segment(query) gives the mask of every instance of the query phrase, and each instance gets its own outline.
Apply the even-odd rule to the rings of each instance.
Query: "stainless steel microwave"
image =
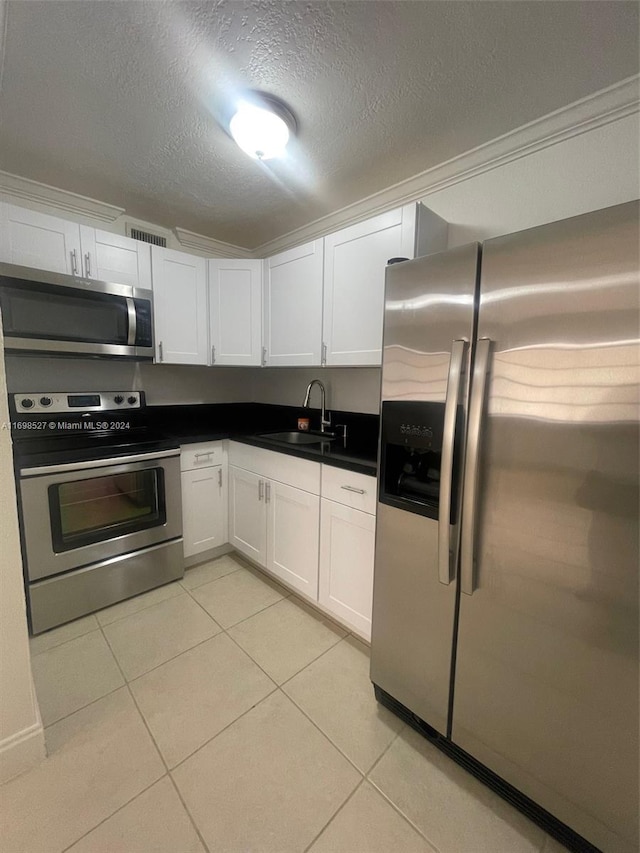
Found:
[[[6,350],[35,354],[116,357],[151,359],[153,355],[152,291],[8,264],[0,264],[0,307]]]

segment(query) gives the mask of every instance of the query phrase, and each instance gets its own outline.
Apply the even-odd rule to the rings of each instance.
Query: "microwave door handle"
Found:
[[[469,408],[467,445],[464,469],[464,488],[462,510],[461,563],[461,591],[470,596],[474,590],[475,535],[482,419],[484,406],[486,382],[490,364],[491,340],[486,337],[478,340],[474,363],[471,396]]]
[[[460,397],[461,378],[466,344],[466,340],[453,340],[448,375],[444,419],[439,500],[438,543],[438,579],[440,583],[449,584],[456,574],[452,570],[455,561],[451,561],[451,533],[452,485],[457,408]]]
[[[130,297],[126,297],[128,317],[128,333],[127,346],[134,346],[136,341],[137,322],[137,318],[134,299]]]

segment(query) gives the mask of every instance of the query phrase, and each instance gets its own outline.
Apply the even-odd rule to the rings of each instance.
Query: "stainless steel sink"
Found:
[[[284,443],[303,445],[319,444],[323,442],[332,441],[335,437],[321,434],[312,434],[301,431],[285,431],[281,432],[262,434],[258,437]]]

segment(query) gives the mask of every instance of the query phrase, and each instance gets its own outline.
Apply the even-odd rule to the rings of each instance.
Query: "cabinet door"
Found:
[[[262,260],[241,260],[213,259],[208,261],[209,291],[209,317],[211,336],[211,349],[209,355],[209,363],[219,365],[261,365],[262,329]]]
[[[185,471],[181,473],[182,487],[183,531],[184,556],[189,557],[223,544],[226,540],[224,532],[223,482],[222,465],[196,470]]]
[[[208,347],[206,299],[206,259],[153,245],[152,250],[152,277],[153,281],[156,353],[156,362],[180,364],[206,364]]]
[[[272,257],[266,261],[265,306],[264,323],[266,355],[266,363],[270,365],[321,365],[323,240],[317,240]]]
[[[325,238],[323,332],[327,365],[380,365],[381,361],[384,301],[385,269],[389,258],[401,256],[413,257],[413,242],[407,239],[407,219],[415,226],[415,205],[407,205],[409,209],[401,208],[344,229]]]
[[[229,472],[229,542],[239,551],[252,559],[260,565],[266,566],[267,558],[267,548],[266,505],[264,500],[265,488],[265,481],[256,474],[230,465]]]
[[[151,245],[127,237],[99,230],[86,226],[81,226],[80,230],[83,268],[85,277],[148,289],[151,289]]]
[[[375,533],[375,516],[322,498],[321,519],[319,589],[319,602],[337,616],[340,620],[353,628],[369,641],[371,633]]]
[[[79,225],[47,214],[22,208],[5,203],[0,203],[0,260],[4,262],[66,274],[82,275],[79,230]]]
[[[267,567],[271,572],[284,580],[287,584],[303,593],[313,600],[317,602],[318,586],[319,497],[296,488],[273,481],[268,481],[266,485],[266,497],[268,512],[268,542]]]

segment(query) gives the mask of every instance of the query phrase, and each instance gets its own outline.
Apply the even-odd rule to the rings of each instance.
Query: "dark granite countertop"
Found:
[[[347,442],[339,438],[321,444],[301,446],[278,442],[263,437],[264,433],[296,429],[298,416],[310,417],[312,429],[319,425],[319,410],[254,403],[236,404],[210,404],[179,406],[149,406],[146,411],[156,429],[180,444],[186,444],[225,439],[230,439],[254,446],[374,476],[377,472],[377,442],[379,418],[375,415],[332,411],[333,424],[347,424]]]
[[[339,439],[319,444],[301,446],[275,441],[260,435],[245,435],[241,436],[231,436],[235,441],[273,451],[354,471],[360,473],[376,476],[377,472],[377,462],[376,457],[371,457],[370,453],[364,452],[357,445],[353,447]]]

